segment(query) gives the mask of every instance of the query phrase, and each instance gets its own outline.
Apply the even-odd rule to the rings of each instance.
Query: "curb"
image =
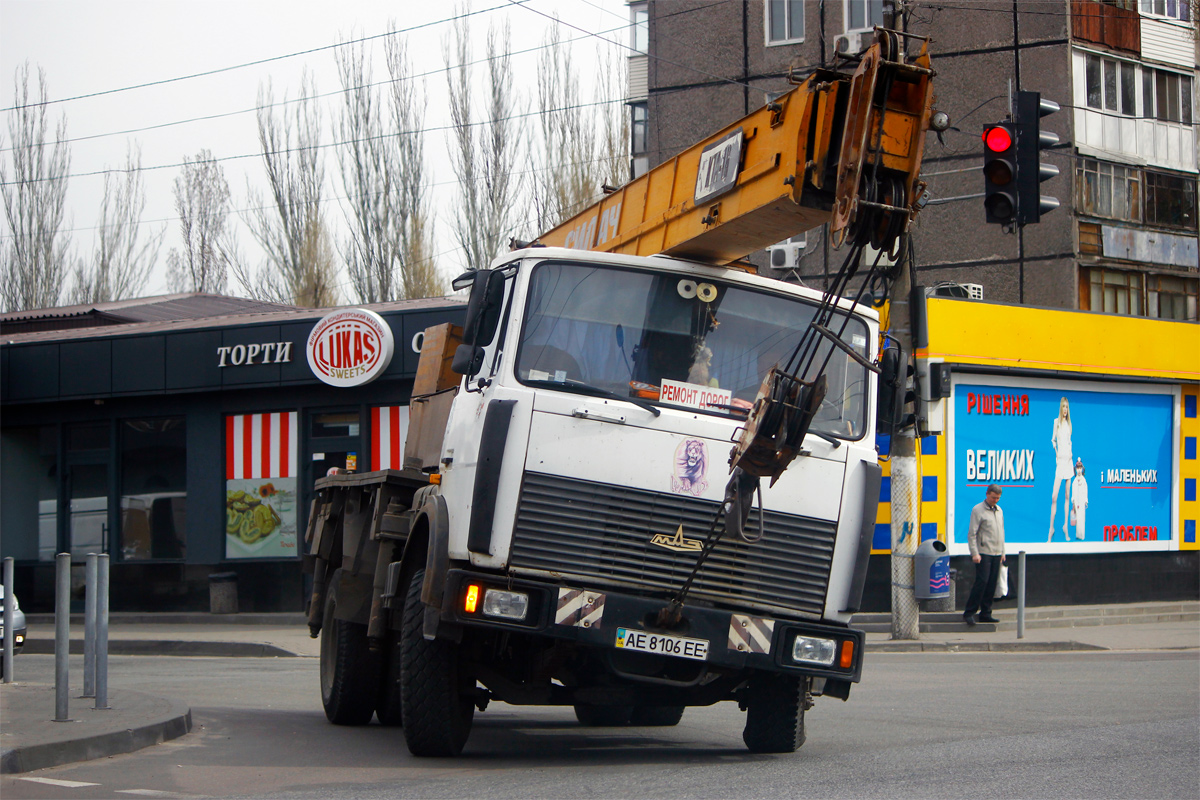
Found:
[[[172,707],[167,716],[137,727],[96,734],[76,739],[0,749],[0,774],[14,774],[132,752],[182,736],[192,730],[191,708],[177,700],[168,700]]]
[[[213,657],[300,657],[294,652],[267,643],[144,639],[115,639],[108,642],[108,655],[194,656]],[[42,639],[27,639],[22,652],[43,655],[54,654],[54,641]],[[71,639],[69,654],[80,655],[84,654],[84,642],[80,639]]]
[[[1034,653],[1076,651],[1106,651],[1110,648],[1073,641],[1053,642],[935,642],[908,641],[906,642],[867,642],[864,649],[868,652],[883,653],[915,653],[919,652],[940,653],[993,652],[1029,652]]]

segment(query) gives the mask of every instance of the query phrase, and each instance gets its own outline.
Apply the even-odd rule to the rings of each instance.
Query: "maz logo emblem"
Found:
[[[651,544],[666,548],[674,551],[689,552],[699,552],[703,546],[701,541],[684,537],[682,525],[680,525],[673,537],[665,534],[655,534],[651,540]]]

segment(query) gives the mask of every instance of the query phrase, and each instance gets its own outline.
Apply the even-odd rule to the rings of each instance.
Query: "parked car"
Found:
[[[18,600],[14,594],[10,597],[13,605],[14,654],[19,653],[23,646],[26,638],[27,628],[25,616],[19,605]],[[0,584],[0,614],[3,613],[4,606],[8,601],[9,597],[4,586]],[[2,646],[8,633],[2,623],[2,616],[0,616],[0,646]],[[3,662],[0,658],[0,676],[2,676]]]

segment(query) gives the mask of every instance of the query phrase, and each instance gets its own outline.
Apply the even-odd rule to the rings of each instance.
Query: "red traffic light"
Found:
[[[986,129],[983,134],[983,140],[987,149],[993,152],[1003,152],[1008,150],[1012,147],[1013,143],[1011,132],[1005,126],[994,126]]]

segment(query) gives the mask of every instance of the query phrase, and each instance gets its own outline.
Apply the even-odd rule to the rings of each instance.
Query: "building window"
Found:
[[[186,471],[186,430],[184,417],[124,420],[120,426],[121,473],[120,550],[123,560],[164,559],[183,559],[186,553],[186,516],[187,494]]]
[[[645,3],[630,6],[631,21],[630,42],[632,48],[636,53],[648,54],[648,9]]]
[[[803,0],[768,0],[765,6],[767,45],[787,44],[802,41],[804,34],[804,7]]]
[[[1141,0],[1141,12],[1148,15],[1163,16],[1187,22],[1191,20],[1190,7],[1191,0]]]
[[[297,411],[259,414],[231,415],[225,418],[226,437],[225,558],[232,559],[297,556],[298,461],[297,454]],[[357,414],[324,414],[313,416],[310,440],[315,451],[312,455],[313,477],[324,477],[329,463],[343,466],[349,454],[344,444],[357,441],[360,426]],[[355,456],[360,446],[353,444]]]
[[[1081,159],[1077,168],[1078,211],[1083,214],[1124,220],[1141,221],[1140,170],[1090,159]]]
[[[1193,178],[1146,171],[1145,176],[1146,189],[1145,212],[1145,221],[1150,224],[1186,229],[1194,232],[1196,224],[1197,181]]]
[[[1129,63],[1087,54],[1085,62],[1085,76],[1088,107],[1129,116],[1136,116],[1135,66]]]
[[[1192,124],[1192,77],[1160,69],[1143,68],[1143,116],[1165,122],[1181,123],[1187,125]]]
[[[868,30],[877,25],[883,26],[883,0],[846,0],[846,9],[847,31],[862,30]]]
[[[1100,269],[1092,269],[1088,273],[1090,310],[1107,313],[1141,316],[1142,274]]]
[[[646,103],[631,104],[631,154],[636,155],[645,153],[647,149],[647,136],[648,112]]]
[[[1164,319],[1187,321],[1198,321],[1198,294],[1200,294],[1200,280],[1183,277],[1156,275],[1148,275],[1146,279],[1147,291],[1147,316]]]

